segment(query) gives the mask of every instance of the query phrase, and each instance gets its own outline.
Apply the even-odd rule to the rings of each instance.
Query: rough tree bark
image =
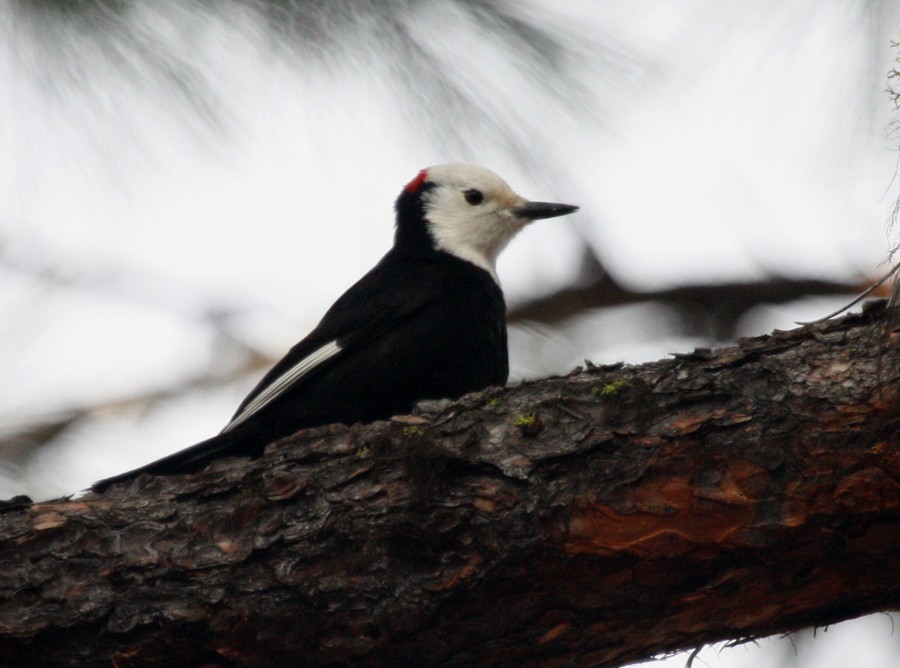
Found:
[[[601,367],[431,407],[432,414],[370,425],[307,430],[278,443],[261,461],[227,460],[194,477],[141,478],[98,496],[33,505],[13,499],[0,512],[0,663],[30,665],[227,665],[610,666],[712,641],[760,636],[830,622],[900,605],[900,466],[897,337],[878,308],[865,314],[645,365]]]

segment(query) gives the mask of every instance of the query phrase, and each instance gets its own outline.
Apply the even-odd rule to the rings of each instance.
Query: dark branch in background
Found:
[[[562,289],[551,294],[516,305],[509,312],[509,322],[530,321],[553,325],[581,315],[590,310],[639,303],[661,302],[673,307],[679,312],[683,332],[720,341],[732,340],[737,334],[737,327],[742,316],[754,307],[763,304],[778,304],[815,296],[853,295],[867,288],[870,281],[861,277],[858,283],[811,279],[796,279],[773,276],[757,281],[679,286],[657,291],[635,292],[623,287],[596,260],[579,285]],[[885,294],[876,292],[879,297]]]
[[[887,330],[883,311],[871,305],[864,315],[739,342],[736,346],[633,367],[599,368],[428,406],[429,414],[366,425],[310,429],[275,444],[261,461],[229,460],[195,476],[141,477],[98,496],[31,505],[21,498],[0,506],[0,663],[26,665],[436,666],[614,666],[705,643],[781,633],[900,606],[900,390],[899,332]]]
[[[897,68],[900,66],[900,57],[895,59],[895,66],[887,74],[888,85],[887,90],[891,100],[894,104],[896,109],[900,110],[900,91],[896,86],[898,81],[900,81],[900,69]],[[891,45],[894,49],[900,50],[900,42],[892,42]]]
[[[196,392],[213,390],[269,367],[273,361],[268,357],[252,354],[248,349],[240,360],[234,361],[226,368],[211,368],[207,374],[189,378],[171,387],[118,397],[114,400],[94,404],[78,405],[48,414],[36,414],[22,420],[22,425],[18,428],[7,425],[0,437],[0,456],[6,462],[27,465],[28,461],[40,455],[40,448],[52,445],[61,436],[84,421],[94,418],[102,414],[111,415],[120,412],[145,411],[156,407],[161,403]]]

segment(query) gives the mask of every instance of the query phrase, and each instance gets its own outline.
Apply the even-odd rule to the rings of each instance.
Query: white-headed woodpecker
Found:
[[[266,445],[303,428],[332,423],[367,422],[409,412],[418,400],[452,398],[493,385],[505,385],[508,375],[506,308],[495,270],[496,259],[508,242],[531,221],[570,214],[579,208],[573,205],[529,201],[516,194],[502,179],[488,169],[466,164],[443,164],[423,169],[403,190],[396,201],[396,228],[394,245],[378,264],[342,295],[326,313],[316,328],[275,365],[249,394],[220,434],[135,470],[95,483],[92,490],[101,491],[113,483],[142,473],[165,474],[195,472],[222,456],[260,456]]]

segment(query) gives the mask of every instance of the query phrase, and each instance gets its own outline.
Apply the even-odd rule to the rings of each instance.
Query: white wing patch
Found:
[[[318,366],[339,352],[341,348],[337,341],[333,341],[316,350],[304,358],[269,385],[250,402],[225,426],[222,432],[227,432],[243,422],[283,393],[288,387]]]

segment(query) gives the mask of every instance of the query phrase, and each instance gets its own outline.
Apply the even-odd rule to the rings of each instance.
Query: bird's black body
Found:
[[[396,231],[394,245],[379,263],[336,301],[316,328],[264,376],[219,435],[135,470],[93,484],[93,492],[141,473],[164,474],[196,472],[220,456],[260,456],[266,445],[304,428],[326,424],[367,422],[409,412],[418,400],[453,398],[494,385],[505,385],[509,373],[504,299],[494,271],[496,257],[517,232],[531,221],[573,213],[577,206],[524,200],[493,172],[472,165],[446,164],[425,169],[406,186],[396,202]]]
[[[421,399],[456,398],[467,392],[507,383],[508,369],[504,295],[487,272],[450,255],[438,252],[431,257],[405,256],[392,250],[378,265],[339,299],[315,330],[299,344],[260,382],[263,386],[291,364],[333,338],[346,345],[339,354],[322,364],[265,409],[243,423],[250,431],[284,435],[306,426],[339,422],[366,422],[409,411]],[[270,413],[276,413],[282,418],[272,425]]]
[[[435,247],[425,223],[422,197],[431,184],[408,185],[396,202],[397,224],[394,246],[379,263],[337,300],[315,329],[270,370],[239,407],[236,417],[261,393],[291,369],[325,345],[336,341],[340,350],[305,374],[261,408],[216,436],[133,471],[95,483],[93,491],[101,491],[113,483],[140,473],[165,474],[196,472],[220,456],[260,456],[267,444],[307,427],[339,422],[347,424],[367,422],[409,412],[418,400],[452,398],[493,385],[504,385],[509,377],[504,295],[492,275],[481,267]]]

